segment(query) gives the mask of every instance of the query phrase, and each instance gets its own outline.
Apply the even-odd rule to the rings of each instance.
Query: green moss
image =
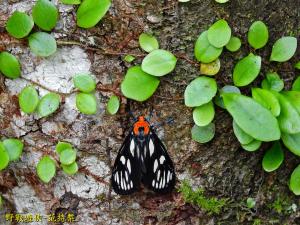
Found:
[[[261,219],[254,219],[253,224],[251,225],[261,225],[262,223]]]
[[[286,196],[277,196],[276,200],[268,205],[269,208],[275,211],[279,214],[289,214],[293,212],[294,211],[292,201],[291,203],[291,199]]]
[[[200,208],[202,209],[209,214],[219,214],[222,209],[226,204],[228,200],[228,199],[223,198],[219,199],[215,197],[206,197],[204,194],[204,189],[200,188],[193,190],[191,186],[187,181],[183,181],[181,187],[179,188],[179,192],[181,192],[185,201],[185,202],[190,203],[196,205]]]

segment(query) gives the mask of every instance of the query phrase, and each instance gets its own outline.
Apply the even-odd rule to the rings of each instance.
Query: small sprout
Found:
[[[267,172],[271,172],[274,171],[279,168],[282,163],[284,159],[284,154],[280,144],[277,140],[270,149],[266,151],[266,152],[263,158],[262,165],[263,169]]]
[[[78,74],[73,77],[73,81],[76,88],[77,88],[81,91],[85,93],[89,93],[95,90],[96,86],[96,82],[95,81],[92,77],[91,75],[87,74]]]
[[[36,110],[37,107],[39,102],[39,98],[38,94],[36,90],[33,86],[28,86],[24,88],[19,95],[19,105],[22,111],[27,114],[32,113]]]
[[[72,149],[72,145],[69,143],[60,141],[56,146],[56,152],[60,155],[62,151],[64,151],[66,149]]]
[[[32,13],[33,19],[36,25],[40,27],[42,29],[46,31],[50,31],[55,27],[58,20],[58,11],[56,7],[51,1],[47,0],[38,0],[32,10]]]
[[[289,187],[292,192],[296,195],[300,195],[300,182],[299,184],[300,176],[300,165],[298,165],[292,173],[290,178]]]
[[[300,91],[300,76],[298,76],[295,81],[294,81],[292,85],[292,89],[290,90],[295,91]]]
[[[54,176],[55,176],[56,170],[55,161],[48,156],[44,156],[38,163],[36,169],[37,169],[37,173],[40,179],[45,183],[49,183]]]
[[[252,96],[256,101],[269,110],[270,110],[275,117],[279,116],[281,108],[279,102],[272,92],[268,90],[257,88],[252,88]]]
[[[64,149],[60,154],[60,160],[61,164],[66,165],[70,165],[75,162],[76,158],[76,151],[72,149]]]
[[[217,48],[210,44],[207,37],[207,31],[205,31],[201,33],[196,42],[194,50],[194,53],[197,60],[203,63],[210,63],[217,59],[221,54],[223,50],[223,48]]]
[[[269,72],[268,74],[267,72],[266,78],[262,81],[262,85],[261,83],[263,89],[271,90],[279,92],[284,88],[284,83],[282,79],[280,79],[279,75],[277,73],[273,72]]]
[[[272,52],[270,57],[270,61],[284,62],[290,60],[288,59],[292,58],[296,51],[297,47],[297,39],[294,37],[286,36],[288,37],[283,37],[276,41],[274,45],[273,44]]]
[[[213,119],[215,114],[214,107],[212,101],[211,101],[207,103],[197,107],[193,110],[193,119],[196,125],[199,126],[206,126],[211,123]]]
[[[235,121],[233,119],[233,129],[234,133],[238,140],[242,145],[246,145],[251,143],[254,139],[254,138],[249,135],[239,127]]]
[[[97,103],[96,98],[93,94],[83,93],[78,93],[76,96],[76,106],[81,113],[89,115],[96,114],[97,110]]]
[[[243,144],[241,145],[244,150],[252,152],[253,151],[255,151],[259,149],[262,143],[262,142],[258,140],[254,140],[248,144],[243,145]]]
[[[233,75],[233,80],[235,85],[240,87],[241,86],[245,86],[251,83],[258,75],[260,71],[261,67],[261,57],[250,53],[250,54],[239,61],[234,68]]]
[[[93,27],[102,19],[109,9],[111,5],[111,1],[109,0],[96,0],[98,1],[92,0],[86,0],[82,2],[77,11],[77,25],[80,27],[85,28],[89,28]]]
[[[120,103],[119,98],[117,96],[113,95],[114,96],[111,96],[107,104],[107,110],[109,114],[113,115],[117,113],[119,109]]]
[[[294,66],[294,68],[300,70],[300,61],[298,61]]]
[[[203,63],[201,63],[200,68],[200,73],[206,75],[211,76],[215,75],[219,72],[221,65],[220,66],[220,61],[221,60],[217,59],[216,60],[212,62],[207,64]]]
[[[250,27],[248,33],[248,41],[251,46],[255,49],[259,49],[263,47],[267,44],[269,38],[269,34],[267,26],[261,21],[255,21]]]
[[[247,207],[250,209],[254,208],[256,204],[256,202],[253,198],[249,197],[250,198],[247,198],[246,204],[247,202]]]
[[[72,5],[77,5],[81,3],[81,0],[60,0],[63,4]]]
[[[239,50],[241,46],[241,40],[237,37],[232,36],[226,46],[225,46],[227,50],[229,50],[231,52],[235,52]]]
[[[131,55],[126,55],[123,60],[126,62],[130,63],[134,61],[135,59],[135,57]]]
[[[38,32],[31,34],[28,39],[29,41],[29,46],[32,52],[38,56],[47,57],[55,53],[57,48],[56,42],[54,38],[50,34],[43,32]]]
[[[211,78],[205,77],[199,77],[195,79],[186,87],[184,94],[185,105],[189,107],[195,107],[200,106],[211,101],[214,96],[216,95],[217,91],[217,85],[215,80]]]
[[[224,19],[221,19],[214,23],[208,30],[207,36],[210,43],[212,45],[217,48],[219,48],[223,47],[228,44],[229,41],[231,37],[231,29],[228,24]]]
[[[61,165],[64,172],[69,175],[73,175],[77,173],[78,171],[78,166],[76,162],[73,162],[73,163],[69,165],[65,165],[63,164]]]
[[[16,38],[23,38],[27,36],[31,31],[34,25],[33,19],[25,13],[23,12],[15,11],[10,17],[7,22],[6,25],[6,29],[8,33],[12,36]]]
[[[60,101],[60,97],[58,94],[54,93],[49,93],[42,97],[38,105],[37,110],[40,117],[45,117],[50,115],[56,111],[59,107]]]
[[[173,71],[175,68],[177,62],[177,58],[170,52],[165,50],[158,49],[151,52],[143,59],[141,67],[143,71],[151,75],[156,76],[163,76]]]
[[[0,55],[0,72],[7,77],[13,79],[18,78],[21,74],[21,67],[18,59],[13,55],[7,52],[1,52]]]
[[[8,166],[9,162],[9,155],[6,150],[3,143],[1,141],[0,144],[0,171],[5,169]]]
[[[5,149],[9,156],[9,160],[11,161],[15,161],[19,159],[22,153],[24,145],[20,140],[16,139],[5,139],[3,142]]]
[[[202,143],[206,143],[212,140],[215,134],[215,124],[213,123],[211,123],[206,126],[201,126],[194,125],[191,131],[192,139],[197,142]]]
[[[141,102],[146,100],[152,96],[157,88],[160,82],[160,80],[156,77],[150,75],[146,73],[142,70],[140,66],[134,66],[130,68],[129,68],[126,74],[124,79],[121,84],[121,90],[124,96],[130,99],[136,100]]]
[[[139,37],[139,43],[141,48],[145,51],[149,53],[155,50],[159,49],[159,44],[157,40],[154,36],[144,33],[142,33]]]
[[[286,133],[282,133],[281,138],[286,148],[294,154],[298,156],[300,156],[300,133],[290,134]]]

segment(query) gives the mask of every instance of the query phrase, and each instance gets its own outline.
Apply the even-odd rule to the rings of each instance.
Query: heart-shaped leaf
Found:
[[[200,143],[206,143],[212,140],[215,134],[215,127],[214,123],[211,123],[206,126],[202,126],[200,127],[196,125],[194,125],[191,131],[192,137],[193,140]]]
[[[226,45],[225,48],[231,52],[235,52],[239,50],[241,46],[241,40],[237,37],[232,36],[229,41]]]
[[[229,41],[231,37],[231,29],[228,24],[224,19],[221,19],[214,23],[208,30],[208,36],[207,36],[210,43],[212,45],[217,48],[220,48],[226,45]]]
[[[21,91],[18,98],[19,98],[19,105],[21,109],[24,113],[33,113],[38,105],[39,101],[39,97],[37,92],[35,88],[32,86],[27,86]]]
[[[89,115],[96,114],[97,110],[97,102],[95,97],[93,94],[83,93],[78,93],[76,96],[76,105],[78,109],[81,113]]]
[[[152,52],[152,51],[157,49],[159,48],[159,44],[157,40],[154,36],[144,33],[142,33],[139,37],[139,42],[140,46],[144,51],[148,52]]]
[[[73,175],[77,173],[78,171],[78,166],[76,162],[73,162],[73,163],[69,165],[65,165],[63,164],[61,165],[64,172],[69,175]]]
[[[200,68],[200,73],[206,75],[211,76],[216,75],[219,71],[221,66],[220,61],[221,60],[217,59],[216,60],[210,63],[201,63]]]
[[[66,149],[71,149],[73,148],[71,144],[67,142],[61,142],[61,141],[57,143],[56,148],[56,152],[60,155],[62,151],[64,151]]]
[[[48,156],[45,156],[38,162],[37,167],[37,173],[40,179],[45,183],[49,183],[51,180],[55,175],[56,170],[55,161]]]
[[[56,42],[54,38],[49,34],[44,32],[38,32],[29,36],[28,41],[29,39],[29,45],[32,52],[38,56],[46,57],[51,55],[55,53],[57,48]]]
[[[261,57],[259,56],[255,56],[254,54],[250,53],[250,54],[239,61],[236,65],[233,72],[233,80],[235,85],[238,86],[245,86],[251,83],[258,75],[260,71],[261,67]]]
[[[40,102],[39,102],[37,110],[40,116],[43,117],[49,116],[49,115],[53,113],[58,109],[60,102],[60,96],[57,94],[53,93],[49,93],[47,94],[41,98]]]
[[[269,37],[269,34],[267,26],[261,21],[255,21],[250,27],[248,33],[248,41],[251,46],[255,49],[259,49],[265,46],[268,41]]]
[[[76,151],[72,149],[67,149],[63,150],[60,154],[60,160],[61,164],[66,165],[70,165],[75,162],[76,158]]]
[[[9,156],[2,142],[0,142],[0,171],[5,169],[8,166],[9,162]]]
[[[233,129],[234,133],[238,140],[242,145],[246,145],[253,141],[255,139],[249,135],[242,130],[236,123],[233,119]]]
[[[34,25],[33,19],[25,13],[23,12],[15,11],[10,17],[7,22],[6,25],[6,29],[8,33],[12,36],[16,38],[23,38],[27,36],[31,31]]]
[[[262,165],[264,170],[268,172],[270,172],[274,171],[279,168],[282,163],[284,159],[284,155],[283,151],[279,142],[277,141],[278,142],[274,142],[273,146],[266,152],[263,158]]]
[[[111,96],[107,104],[107,109],[108,113],[112,115],[116,114],[119,109],[120,103],[119,98],[117,96],[113,95],[114,96]]]
[[[263,89],[257,88],[253,88],[252,91],[252,96],[256,101],[269,110],[270,110],[275,117],[279,116],[280,112],[280,106],[279,102],[275,96],[270,91]]]
[[[288,37],[283,37],[276,41],[274,45],[273,46],[271,55],[270,60],[271,61],[283,62],[287,61],[291,58],[292,58],[296,51],[297,47],[297,39],[294,37],[286,36]]]
[[[211,101],[207,103],[197,107],[193,110],[193,119],[196,125],[199,126],[205,126],[212,122],[213,119],[215,114],[214,107],[212,101]]]
[[[254,140],[252,141],[248,144],[242,144],[241,146],[244,150],[252,152],[258,150],[260,147],[262,143],[262,142],[258,140]]]
[[[21,67],[19,62],[17,58],[11,54],[7,52],[1,52],[0,55],[0,70],[2,74],[9,78],[13,79],[18,78],[21,74]]]
[[[296,195],[300,195],[300,165],[298,165],[294,170],[291,175],[289,185],[290,190]]]
[[[33,19],[36,25],[40,27],[42,29],[47,31],[51,31],[56,25],[58,18],[58,11],[56,7],[51,1],[47,0],[38,0],[32,10],[32,13]]]
[[[73,80],[75,87],[79,89],[81,91],[87,93],[94,91],[96,87],[96,83],[94,79],[88,74],[78,74],[74,76]]]
[[[267,73],[266,77],[262,82],[262,87],[263,89],[272,90],[279,92],[284,88],[284,84],[283,80],[281,80],[278,74],[274,72],[270,73]]]
[[[15,161],[19,159],[22,153],[24,145],[20,140],[11,138],[12,139],[5,139],[3,142],[3,146],[4,144],[5,149],[9,156],[9,160],[11,161]]]

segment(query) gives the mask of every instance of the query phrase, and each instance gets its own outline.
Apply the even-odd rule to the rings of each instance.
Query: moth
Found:
[[[165,147],[156,134],[153,127],[149,123],[144,116],[139,116],[133,125],[129,133],[125,139],[119,151],[114,164],[111,179],[113,189],[117,194],[124,195],[130,194],[139,190],[141,182],[146,187],[151,190],[158,193],[168,193],[174,188],[176,179],[175,169],[172,161]]]

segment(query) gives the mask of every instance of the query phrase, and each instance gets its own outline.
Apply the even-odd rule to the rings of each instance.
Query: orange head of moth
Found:
[[[150,125],[149,124],[143,116],[139,116],[138,119],[137,123],[136,121],[133,127],[133,131],[135,135],[139,135],[141,129],[143,129],[144,133],[144,135],[150,134],[149,133],[150,129]]]

